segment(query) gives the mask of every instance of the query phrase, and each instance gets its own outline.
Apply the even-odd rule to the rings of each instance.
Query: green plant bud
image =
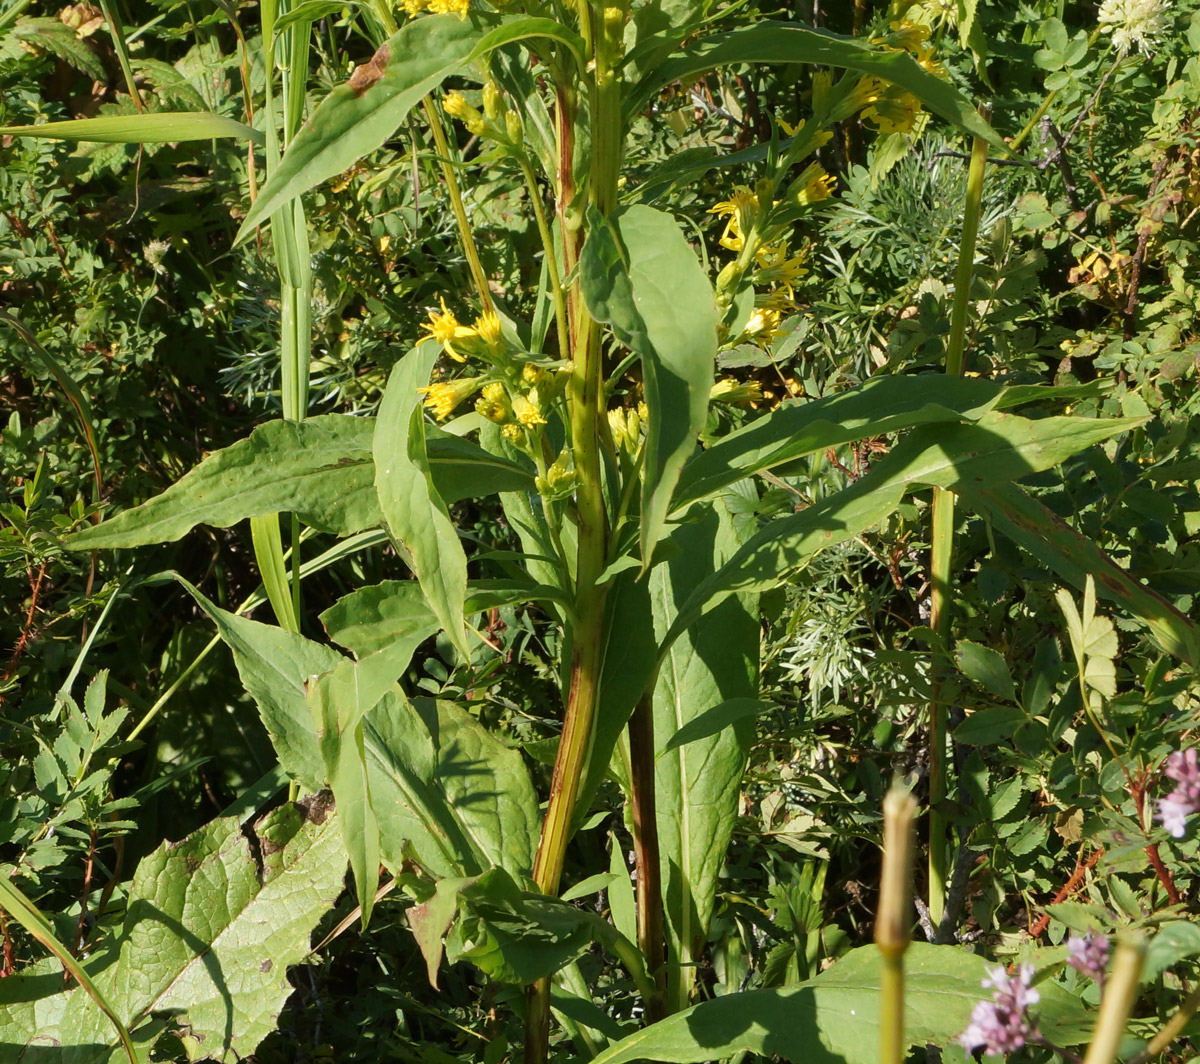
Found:
[[[505,127],[507,134],[509,140],[514,147],[520,147],[523,143],[523,127],[519,115],[514,111],[509,110],[505,112],[504,117]]]

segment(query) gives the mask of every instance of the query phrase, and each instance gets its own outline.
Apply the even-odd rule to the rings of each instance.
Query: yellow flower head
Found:
[[[621,408],[607,410],[607,417],[613,442],[617,449],[621,449],[627,446],[627,436],[625,411]]]
[[[456,14],[465,20],[469,5],[467,0],[428,0],[429,10],[436,14]]]
[[[432,338],[440,344],[447,355],[459,362],[465,361],[465,356],[454,349],[452,345],[477,335],[476,330],[458,323],[454,314],[446,308],[444,300],[440,300],[441,312],[431,311],[429,321],[422,324],[428,333],[423,339]]]
[[[487,312],[476,319],[475,329],[479,336],[484,340],[492,354],[498,358],[504,357],[505,347],[503,340],[500,321],[496,312]]]
[[[444,96],[442,100],[442,106],[445,113],[463,122],[469,132],[473,135],[481,135],[485,128],[485,117],[457,91],[452,91]]]
[[[523,425],[531,427],[537,425],[546,424],[545,418],[541,415],[536,400],[536,388],[527,395],[518,394],[512,398],[512,408],[518,422]]]
[[[873,124],[880,133],[906,133],[912,130],[921,111],[920,101],[913,94],[900,90],[896,90],[883,96],[862,111],[863,119]]]
[[[735,186],[732,198],[717,204],[707,212],[728,218],[722,237],[719,242],[721,246],[733,251],[739,251],[744,247],[745,235],[753,226],[758,214],[759,202],[757,195],[746,186]]]
[[[524,441],[524,431],[520,425],[514,422],[510,422],[503,425],[501,429],[501,436],[510,443],[519,444]]]
[[[754,402],[761,401],[763,397],[761,386],[757,381],[752,381],[741,383],[731,377],[715,382],[710,391],[710,400],[729,403]]]
[[[484,385],[480,398],[476,400],[475,408],[478,413],[488,420],[498,424],[503,424],[512,420],[513,412],[503,382],[494,381]]]
[[[789,198],[801,206],[807,206],[829,198],[836,181],[834,177],[825,171],[823,167],[816,163],[810,163],[791,187]]]
[[[778,311],[765,308],[756,308],[743,330],[743,337],[756,343],[767,345],[777,336],[781,334],[779,327],[780,321],[780,315]]]
[[[410,18],[416,17],[427,5],[427,0],[401,0],[401,5]]]
[[[482,378],[470,377],[444,382],[436,382],[417,390],[425,396],[424,405],[432,410],[435,417],[440,420],[447,418],[457,406],[475,392]]]

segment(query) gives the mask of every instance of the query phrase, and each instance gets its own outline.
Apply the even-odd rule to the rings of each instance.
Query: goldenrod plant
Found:
[[[1016,482],[1145,426],[1146,413],[1094,417],[1062,409],[1092,390],[964,375],[975,232],[964,238],[945,373],[890,372],[811,398],[786,377],[768,401],[763,380],[741,381],[725,371],[732,351],[769,361],[789,322],[805,312],[799,287],[816,265],[804,227],[839,196],[826,148],[850,127],[895,144],[940,120],[974,143],[967,217],[975,227],[986,160],[1015,162],[1005,142],[949,80],[922,21],[895,19],[875,37],[851,37],[733,7],[720,18],[701,0],[634,3],[440,0],[353,5],[371,52],[306,112],[306,76],[314,23],[343,14],[341,4],[262,4],[263,110],[243,124],[220,114],[143,114],[6,129],[8,135],[139,141],[236,136],[262,148],[264,181],[247,196],[237,241],[269,244],[280,282],[282,416],[200,462],[164,492],[69,538],[76,551],[110,551],[175,541],[199,525],[227,528],[247,519],[275,625],[223,608],[181,575],[175,577],[225,642],[271,741],[292,801],[257,819],[256,796],[179,844],[158,847],[138,865],[119,926],[97,950],[91,997],[72,990],[0,1003],[0,1048],[43,1041],[100,1061],[119,1043],[139,1050],[170,1029],[192,1059],[246,1057],[268,1034],[288,989],[281,969],[298,960],[349,869],[365,935],[381,898],[398,899],[433,986],[451,965],[469,966],[501,1011],[522,1015],[522,1061],[706,1061],[740,1054],[898,1064],[912,1045],[947,1045],[966,1031],[985,961],[953,945],[908,944],[911,798],[893,794],[885,814],[884,904],[875,940],[804,983],[713,995],[705,955],[762,699],[760,603],[827,549],[856,540],[931,489],[935,493],[932,644],[947,635],[954,497],[1055,558],[1072,552]],[[404,132],[436,163],[469,284],[439,275],[438,304],[413,310],[421,335],[393,364],[375,415],[309,414],[313,243],[305,201]],[[801,114],[765,114],[754,147],[665,159],[651,171],[629,162],[634,127],[664,121],[656,102],[709,76],[744,67],[815,68]],[[474,688],[500,667],[491,620],[501,607],[544,619],[555,705],[547,781],[472,709]],[[512,294],[489,273],[472,186],[504,173],[541,246],[525,292]],[[759,484],[884,436],[890,443],[831,490],[760,521]],[[937,691],[931,716],[929,874],[919,888],[936,922],[946,909],[945,720]],[[326,558],[302,559],[303,530],[340,540],[329,552],[375,549],[388,574],[323,601],[300,585]],[[602,788],[620,793],[632,846],[633,875],[619,846],[585,874],[568,858]],[[989,1047],[997,1008],[1034,1003],[1038,992],[1022,970],[988,976],[997,996],[971,1026]],[[1165,641],[1190,646],[1192,628],[1125,580],[1119,590]],[[720,199],[676,210],[660,191],[732,167]],[[471,677],[463,687],[414,685],[414,657],[432,648]],[[466,526],[464,513],[483,499],[492,509],[491,533]],[[1077,649],[1085,699],[1103,653]],[[574,901],[607,889],[611,917]],[[1075,555],[1077,583],[1107,560]],[[1092,591],[1071,624],[1092,631]],[[1115,1052],[1107,1011],[1097,1061]],[[278,522],[288,514],[290,557]]]

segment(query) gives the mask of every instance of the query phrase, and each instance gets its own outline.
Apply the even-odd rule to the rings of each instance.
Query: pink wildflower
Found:
[[[1110,950],[1109,940],[1105,935],[1089,934],[1085,936],[1070,935],[1067,942],[1067,961],[1069,965],[1099,984],[1103,983]]]
[[[1200,753],[1194,748],[1173,752],[1167,758],[1164,774],[1176,782],[1175,790],[1159,801],[1159,816],[1168,833],[1177,838],[1182,838],[1186,831],[1186,820],[1189,815],[1200,810]]]
[[[1035,969],[1029,964],[1023,964],[1015,977],[1009,977],[1000,966],[992,969],[981,985],[993,988],[992,1000],[978,1002],[973,1011],[967,1029],[958,1040],[969,1052],[982,1047],[988,1055],[1003,1055],[1021,1048],[1027,1040],[1039,1037],[1035,1027],[1028,1015],[1028,1008],[1040,1000],[1040,994],[1030,986]]]

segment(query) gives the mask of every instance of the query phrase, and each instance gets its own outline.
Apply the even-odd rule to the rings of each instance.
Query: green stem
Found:
[[[440,117],[429,96],[421,100],[439,157],[439,165],[446,184],[457,226],[461,243],[484,314],[494,314],[494,306],[486,274],[482,266],[451,160],[450,150]]]
[[[568,358],[570,351],[570,339],[566,299],[558,266],[554,237],[546,216],[539,187],[529,157],[521,151],[520,163],[544,250],[554,309],[560,358]]]
[[[938,669],[933,677],[929,718],[929,914],[936,928],[944,915],[949,850],[944,823],[940,808],[946,794],[946,732],[945,709],[942,699],[942,677]],[[946,351],[945,372],[960,376],[964,369],[965,335],[987,157],[987,144],[980,138],[975,138],[969,167],[962,233],[956,271],[954,300]],[[936,486],[933,495],[930,575],[931,589],[931,626],[946,645],[949,641],[952,600],[951,591],[954,539],[954,494]]]
[[[129,58],[128,49],[123,31],[115,16],[110,0],[99,0],[101,9],[107,23],[121,70],[129,93],[138,112],[143,113],[146,108],[136,85]]]

